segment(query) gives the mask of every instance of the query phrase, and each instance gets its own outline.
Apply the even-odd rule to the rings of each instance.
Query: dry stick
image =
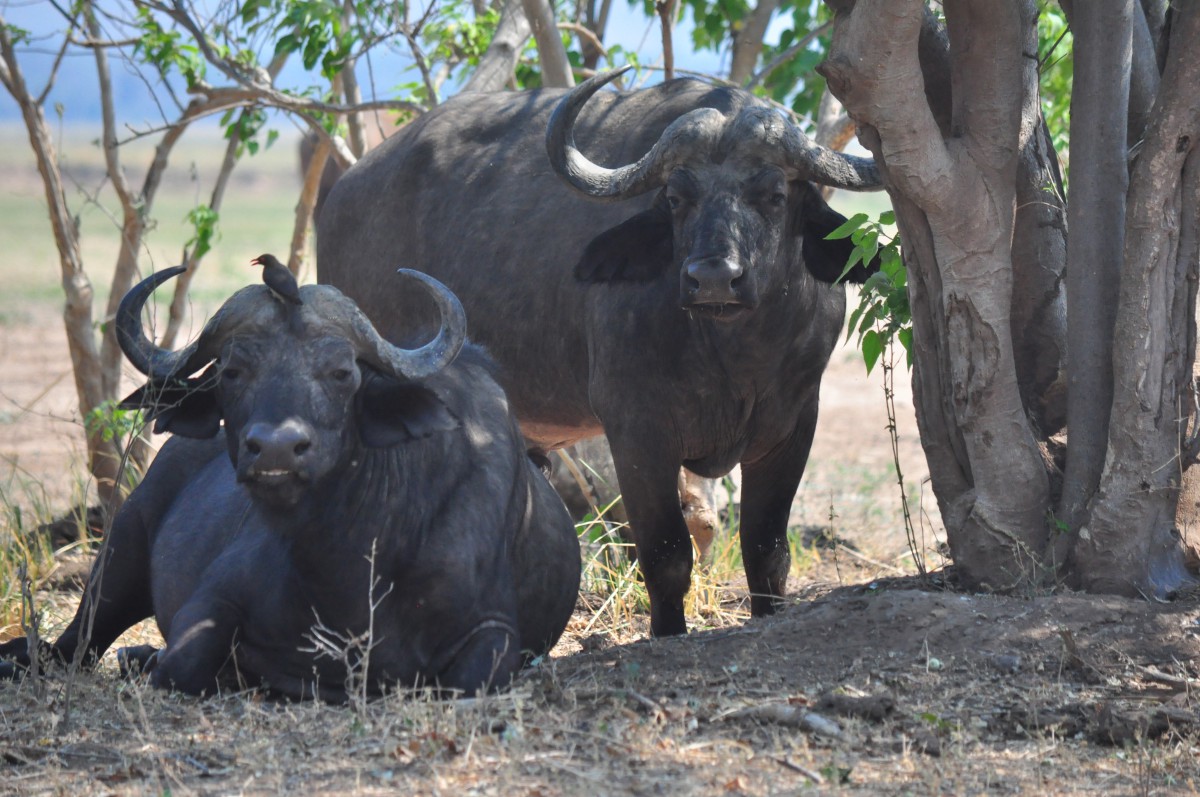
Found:
[[[769,703],[722,712],[712,719],[754,719],[798,727],[804,730],[831,738],[842,738],[841,728],[835,722],[802,707],[780,703]]]
[[[893,565],[873,559],[839,542],[835,547],[835,551],[839,551],[844,552],[855,558],[867,564],[884,569],[890,570],[899,574],[904,574],[904,570]]]
[[[819,772],[803,766],[785,757],[775,757],[776,762],[788,769],[803,775],[817,785],[823,785],[825,781],[824,777]]]
[[[34,685],[35,695],[40,702],[44,693],[44,685],[39,677],[40,659],[40,620],[35,610],[31,579],[28,570],[27,560],[18,565],[18,578],[21,596],[21,627],[26,636],[27,644],[27,652],[31,651],[30,656],[29,675]]]

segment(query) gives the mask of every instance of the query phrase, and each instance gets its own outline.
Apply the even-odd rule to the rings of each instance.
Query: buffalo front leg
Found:
[[[219,673],[233,656],[239,622],[239,614],[232,604],[221,600],[196,597],[183,606],[172,619],[167,637],[167,645],[157,656],[157,664],[151,671],[151,683],[156,687],[176,690],[193,695],[214,695],[219,687]]]
[[[650,601],[652,636],[683,635],[687,630],[684,614],[684,598],[689,587],[693,555],[689,531],[681,511],[677,482],[680,465],[678,460],[643,455],[652,448],[644,443],[629,457],[610,436],[619,484],[635,542],[637,555]]]
[[[802,417],[792,436],[759,460],[742,464],[741,548],[751,599],[751,614],[756,617],[773,614],[786,591],[786,585],[791,559],[787,536],[787,525],[793,501],[805,468],[815,429],[816,406]]]

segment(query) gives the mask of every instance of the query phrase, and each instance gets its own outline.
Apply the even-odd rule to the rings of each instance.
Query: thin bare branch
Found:
[[[660,19],[663,50],[663,62],[664,80],[670,80],[674,78],[674,61],[673,32],[677,0],[662,0],[656,3],[655,7]]]
[[[69,45],[69,36],[65,37],[56,55],[47,78],[44,86],[42,90],[34,100],[39,106],[43,105],[46,99],[56,82],[58,71],[62,63]],[[76,22],[72,20],[72,26]]]
[[[783,51],[774,56],[760,71],[750,77],[745,84],[746,89],[752,89],[759,85],[777,69],[807,47],[817,38],[829,30],[833,23],[829,20],[808,33]]]
[[[570,22],[558,22],[557,26],[559,30],[566,30],[575,33],[580,39],[582,43],[586,43],[597,51],[601,57],[608,58],[607,51],[599,37],[591,30],[582,24]]]

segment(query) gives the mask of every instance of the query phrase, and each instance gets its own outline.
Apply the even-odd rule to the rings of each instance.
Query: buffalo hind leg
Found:
[[[741,549],[751,598],[751,614],[756,617],[773,614],[785,593],[791,558],[787,537],[787,525],[793,501],[805,468],[815,429],[816,413],[814,406],[809,422],[803,416],[792,436],[762,459],[742,465]]]
[[[684,613],[684,599],[689,588],[693,556],[691,538],[681,510],[677,484],[680,465],[678,459],[640,455],[654,448],[647,445],[633,449],[634,457],[628,456],[624,447],[619,452],[611,436],[609,441],[614,443],[614,456],[619,484],[635,541],[636,551],[650,601],[652,635],[656,637],[685,634],[687,629]]]

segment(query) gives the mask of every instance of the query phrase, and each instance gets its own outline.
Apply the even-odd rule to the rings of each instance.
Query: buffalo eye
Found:
[[[769,204],[774,207],[783,207],[786,203],[787,199],[787,195],[781,192],[774,192],[769,196],[768,203]]]
[[[666,198],[670,210],[675,211],[679,209],[682,204],[682,199],[676,195],[668,195]]]
[[[230,382],[237,381],[241,375],[240,369],[228,367],[222,369],[221,374],[223,380]]]
[[[338,368],[331,371],[331,376],[336,382],[343,383],[348,381],[352,378],[352,373],[349,369],[343,368]]]

